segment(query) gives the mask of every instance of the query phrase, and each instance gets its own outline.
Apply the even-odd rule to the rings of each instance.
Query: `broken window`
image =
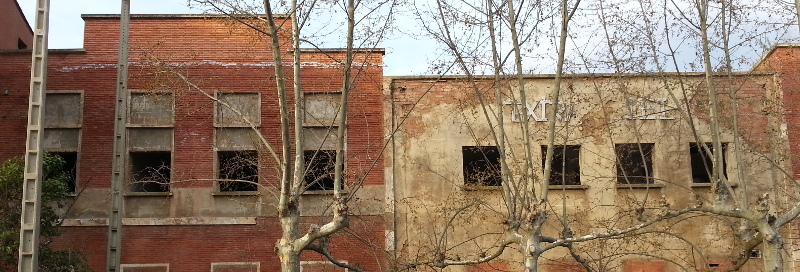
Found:
[[[171,171],[171,152],[161,151],[147,151],[143,152],[129,152],[130,165],[131,189],[132,192],[169,192],[169,188]]]
[[[306,168],[304,178],[307,190],[333,190],[335,182],[336,147],[339,139],[338,134],[338,126],[342,116],[339,116],[341,93],[306,93],[304,96],[304,125],[304,137],[303,141],[304,157]]]
[[[215,125],[219,127],[250,127],[251,123],[256,126],[261,125],[261,115],[260,98],[259,93],[217,93],[217,98],[219,102],[215,103]]]
[[[219,190],[224,192],[245,191],[258,191],[258,153],[254,150],[248,150],[244,151],[217,151],[217,160],[219,184]]]
[[[713,163],[714,149],[712,143],[704,143],[712,153],[710,154],[706,152],[702,145],[695,143],[690,143],[689,147],[692,175],[692,183],[711,183],[712,179]],[[722,143],[722,161],[720,166],[723,170],[723,179],[727,176],[725,154],[727,147],[727,143]]]
[[[334,184],[335,164],[336,154],[335,150],[304,150],[304,159],[306,166],[304,179],[307,190],[334,190]]]
[[[65,166],[64,170],[68,172],[69,176],[66,182],[70,192],[75,192],[77,186],[78,174],[78,153],[80,144],[82,121],[82,93],[73,91],[69,92],[63,91],[46,93],[43,136],[41,143],[44,151],[61,157],[65,162]]]
[[[129,98],[127,125],[127,139],[129,178],[130,192],[170,192],[174,115],[174,101],[173,94],[168,92],[150,91],[146,92],[131,90]]]
[[[580,165],[579,161],[580,153],[580,145],[555,145],[554,147],[551,165],[551,175],[549,181],[549,185],[580,185]],[[543,168],[546,164],[547,146],[541,146],[542,162]]]
[[[465,185],[484,186],[501,186],[502,182],[500,158],[500,154],[496,146],[462,146],[464,181]]]
[[[77,163],[78,161],[77,156],[77,152],[53,152],[49,154],[51,154],[59,157],[65,162],[64,166],[62,170],[67,173],[67,178],[65,181],[69,192],[76,192],[77,170]]]
[[[654,147],[654,143],[627,143],[625,144],[615,144],[615,152],[617,160],[616,164],[617,176],[617,183],[622,184],[651,184],[654,182],[653,177],[653,172],[652,155]]]

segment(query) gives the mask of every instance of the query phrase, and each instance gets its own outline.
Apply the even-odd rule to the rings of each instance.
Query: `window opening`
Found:
[[[250,150],[248,151],[218,151],[218,172],[220,191],[258,191],[258,151]]]
[[[26,44],[22,39],[18,39],[18,49],[27,49],[27,45]]]
[[[73,193],[76,192],[77,176],[77,152],[51,152],[50,154],[58,156],[65,161],[64,167],[62,170],[66,172],[68,176],[65,181],[69,191]]]
[[[580,165],[579,161],[580,151],[580,145],[554,145],[553,158],[551,164],[551,175],[549,181],[549,185],[580,185]],[[547,146],[541,146],[542,153],[542,162],[543,168],[546,164]]]
[[[304,160],[306,164],[306,172],[304,177],[306,186],[308,190],[334,190],[334,178],[336,151],[334,150],[304,150]]]
[[[501,186],[502,182],[500,158],[500,154],[496,146],[462,146],[464,181],[465,185],[486,186]]]
[[[692,175],[692,183],[711,183],[712,179],[713,163],[713,143],[704,143],[712,153],[712,155],[706,153],[702,146],[697,143],[690,143],[689,146]],[[723,170],[723,178],[727,177],[725,154],[727,147],[727,143],[722,143],[722,151],[723,153],[721,166]]]
[[[130,152],[131,178],[132,182],[131,187],[131,192],[169,192],[169,187],[171,170],[171,152]]]
[[[622,184],[653,184],[652,154],[654,147],[654,143],[628,143],[626,144],[615,144],[615,150],[617,161],[617,183]]]

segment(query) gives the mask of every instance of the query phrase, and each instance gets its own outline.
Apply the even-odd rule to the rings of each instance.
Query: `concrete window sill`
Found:
[[[126,197],[169,197],[173,196],[173,192],[127,192],[123,194]]]
[[[261,194],[257,191],[226,191],[224,192],[213,192],[212,195],[215,196],[257,196]]]
[[[585,190],[591,188],[587,185],[586,185],[580,184],[582,185],[549,185],[548,188],[550,190]]]
[[[647,189],[651,188],[655,189],[659,189],[665,187],[663,186],[665,185],[656,183],[657,184],[616,184],[616,188],[619,189]]]

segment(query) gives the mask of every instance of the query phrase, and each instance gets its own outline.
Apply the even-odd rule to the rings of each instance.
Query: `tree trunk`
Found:
[[[286,214],[281,214],[280,220],[282,231],[282,237],[278,240],[278,244],[276,246],[281,264],[281,272],[300,272],[300,253],[302,250],[295,249],[295,242],[298,236],[299,220],[299,209],[289,206],[286,210]]]
[[[762,250],[762,256],[764,264],[764,272],[779,272],[783,271],[783,260],[781,252],[782,250],[782,240],[778,231],[770,226],[767,222],[762,222],[761,225],[765,225],[758,228],[763,237]]]

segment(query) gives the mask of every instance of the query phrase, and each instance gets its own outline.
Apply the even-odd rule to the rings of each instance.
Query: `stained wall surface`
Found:
[[[438,255],[453,260],[468,260],[490,255],[508,238],[502,233],[514,223],[510,214],[522,211],[518,206],[537,205],[532,195],[548,190],[548,220],[543,231],[546,236],[561,237],[564,224],[569,226],[575,237],[627,228],[640,223],[642,218],[658,216],[661,205],[680,210],[709,200],[712,185],[693,166],[693,149],[712,141],[710,108],[704,74],[570,75],[564,79],[557,110],[552,93],[553,76],[531,75],[524,78],[525,99],[516,80],[494,80],[488,77],[470,80],[466,77],[395,77],[387,79],[385,92],[390,96],[389,131],[394,132],[394,152],[387,161],[387,170],[393,177],[398,244],[403,264],[434,264]],[[749,192],[764,192],[779,184],[785,188],[793,188],[789,160],[788,141],[781,129],[786,126],[783,114],[783,94],[774,72],[764,73],[741,73],[714,79],[720,100],[720,130],[726,179],[734,183],[747,183]],[[703,271],[707,267],[725,267],[740,254],[734,234],[724,220],[710,216],[689,216],[663,222],[652,227],[653,232],[621,239],[597,240],[575,246],[597,271],[695,271]],[[554,110],[556,120],[554,129],[556,153],[568,161],[553,165],[555,171],[567,179],[547,182],[542,179],[549,128]],[[558,248],[545,253],[541,259],[543,271],[584,271],[566,249]],[[491,263],[519,272],[524,266],[520,245],[513,245]],[[483,176],[506,175],[505,187],[480,182]],[[759,271],[760,259],[747,263],[745,271]],[[446,271],[473,271],[474,266],[453,266]],[[734,119],[740,131],[739,144],[735,144]],[[476,147],[485,150],[477,158],[471,154]],[[494,169],[479,166],[493,160]],[[527,218],[524,211],[515,218]],[[565,148],[578,151],[566,154]],[[734,186],[737,194],[743,188]]]

